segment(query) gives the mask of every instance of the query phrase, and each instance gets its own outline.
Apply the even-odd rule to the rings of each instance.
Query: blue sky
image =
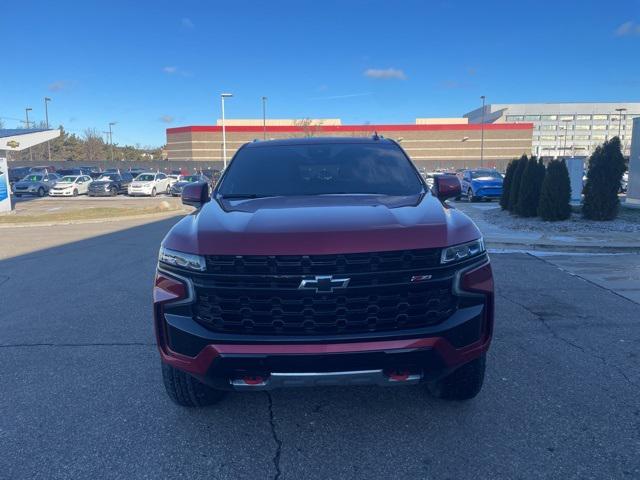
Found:
[[[0,80],[0,116],[6,127],[15,127],[27,106],[34,108],[30,118],[44,119],[43,96],[51,97],[50,122],[80,134],[87,126],[106,131],[108,122],[115,120],[114,141],[121,144],[163,145],[166,127],[212,123],[220,116],[218,93],[229,91],[235,96],[227,102],[228,118],[261,117],[261,96],[268,95],[268,116],[277,118],[338,117],[345,123],[413,123],[418,116],[458,116],[480,105],[479,95],[486,95],[488,102],[599,101],[640,101],[640,0],[500,1],[244,1],[179,1],[39,2],[23,0],[4,7],[2,30],[4,60]]]

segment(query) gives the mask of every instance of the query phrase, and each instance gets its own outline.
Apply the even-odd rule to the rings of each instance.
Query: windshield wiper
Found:
[[[271,197],[278,196],[276,195],[270,195],[252,194],[248,194],[238,193],[236,194],[220,194],[219,197],[223,199],[251,199]]]

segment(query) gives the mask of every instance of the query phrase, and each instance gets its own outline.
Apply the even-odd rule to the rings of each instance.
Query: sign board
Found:
[[[9,181],[9,175],[7,162],[6,158],[0,157],[0,213],[5,212],[11,211],[11,193]]]

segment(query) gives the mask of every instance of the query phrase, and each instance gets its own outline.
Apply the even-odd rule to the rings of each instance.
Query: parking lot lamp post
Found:
[[[221,96],[221,102],[222,124],[223,150],[223,167],[226,171],[227,165],[226,139],[225,113],[225,98],[229,98],[233,96],[231,93],[223,93],[219,96]]]
[[[114,159],[113,145],[112,136],[112,126],[113,126],[117,123],[115,122],[110,122],[109,125],[109,136],[110,150],[111,160],[113,163]]]
[[[30,127],[29,115],[29,111],[33,111],[31,107],[27,107],[25,108],[26,118],[26,128],[29,129]],[[29,151],[30,161],[33,161],[32,152],[31,146],[30,148],[29,146]]]
[[[564,136],[563,156],[566,157],[566,145],[569,127],[569,122],[571,122],[571,120],[570,119],[566,119],[562,121],[565,123]]]
[[[618,137],[620,140],[621,136],[621,128],[622,114],[628,109],[620,107],[622,108],[617,108],[615,109],[618,114],[618,119],[619,123],[618,128]]]
[[[48,104],[51,100],[52,99],[48,97],[44,97],[45,112],[45,116],[46,128],[49,129],[48,110]],[[51,141],[47,140],[48,160],[50,163],[51,161],[51,157],[50,142]]]
[[[263,139],[266,140],[266,104],[267,98],[266,96],[262,96],[262,100],[263,120]]]
[[[482,108],[481,129],[481,144],[480,161],[480,165],[481,169],[483,167],[484,147],[484,134],[485,112],[485,100],[486,98],[483,94],[480,98],[482,99]]]

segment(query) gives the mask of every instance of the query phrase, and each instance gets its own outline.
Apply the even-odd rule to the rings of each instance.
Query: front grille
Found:
[[[391,331],[423,327],[438,324],[453,314],[459,301],[452,291],[452,274],[439,267],[440,249],[428,249],[357,254],[302,256],[207,256],[207,273],[193,277],[197,300],[193,307],[194,318],[206,327],[219,332],[273,335],[304,335]],[[316,275],[330,275],[351,280],[346,288],[336,288],[329,292],[299,289],[300,281]],[[430,281],[411,282],[412,276],[434,273]]]

